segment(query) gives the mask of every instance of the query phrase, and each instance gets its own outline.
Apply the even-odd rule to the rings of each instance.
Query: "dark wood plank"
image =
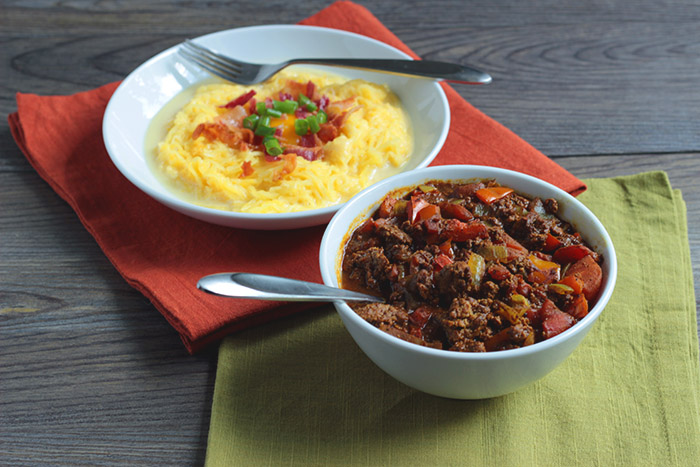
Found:
[[[123,281],[69,207],[38,176],[17,149],[5,120],[0,122],[0,460],[13,465],[99,464],[184,465],[203,464],[216,364],[216,347],[189,357],[175,332],[145,298]],[[604,177],[665,169],[674,187],[681,189],[687,204],[696,298],[700,299],[700,190],[695,183],[700,176],[700,146],[696,122],[700,121],[700,27],[700,6],[695,2],[622,1],[562,2],[550,0],[481,2],[440,0],[429,2],[388,0],[384,2],[359,1],[422,57],[470,63],[492,73],[496,81],[489,87],[454,86],[462,96],[580,177]],[[327,1],[312,0],[305,2],[258,1],[218,2],[189,1],[55,2],[33,0],[3,1],[0,7],[0,112],[7,114],[15,110],[14,93],[71,94],[121,79],[145,59],[187,38],[218,30],[258,24],[294,23],[328,5]]]

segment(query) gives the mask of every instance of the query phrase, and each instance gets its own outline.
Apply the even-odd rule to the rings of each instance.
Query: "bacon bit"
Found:
[[[330,123],[338,128],[342,127],[349,116],[353,113],[360,109],[360,106],[356,106],[351,108],[347,111],[341,114],[333,116],[329,121]]]
[[[253,114],[257,112],[257,106],[256,108],[257,103],[255,98],[253,98],[249,101],[248,106],[248,112],[249,114]]]
[[[254,170],[250,161],[244,161],[242,165],[242,171],[241,178],[249,176],[254,173]]]
[[[319,159],[323,157],[323,148],[319,146],[315,147],[305,147],[292,145],[288,145],[284,147],[285,153],[292,153],[298,156],[302,157],[307,160],[312,161]]]
[[[316,93],[316,85],[310,80],[309,80],[306,85],[306,91],[305,95],[312,101],[316,99],[315,95]]]
[[[291,94],[287,92],[280,91],[278,95],[280,101],[293,100],[293,98]]]
[[[318,147],[322,146],[323,142],[317,134],[311,133],[313,134],[308,134],[300,137],[300,146],[310,148]]]
[[[289,80],[285,85],[284,89],[281,91],[291,96],[293,100],[298,100],[299,94],[303,94],[311,100],[313,101],[317,98],[314,94],[316,93],[315,84],[310,81],[306,83],[302,83],[291,80]],[[313,94],[309,96],[308,92],[311,90]]]
[[[202,135],[210,142],[217,139],[232,148],[236,149],[240,149],[241,142],[246,143],[252,143],[254,135],[251,130],[244,128],[239,128],[228,126],[218,122],[213,123],[205,123],[201,124],[193,131],[192,138],[196,139]]]
[[[328,123],[324,123],[320,125],[319,131],[317,134],[321,141],[325,143],[333,140],[339,136],[339,128],[332,124]]]
[[[192,139],[196,139],[202,134],[204,130],[206,125],[205,123],[200,123],[195,129],[192,134]]]
[[[285,161],[280,171],[275,174],[273,180],[277,181],[286,175],[291,173],[295,170],[297,163],[296,156],[293,154],[284,154],[279,157]]]
[[[335,101],[327,105],[327,112],[330,117],[339,115],[351,109],[355,103],[355,97],[353,97],[340,101]]]
[[[319,109],[325,111],[330,101],[330,100],[327,96],[323,95],[316,103]]]
[[[217,117],[214,121],[225,125],[231,127],[242,127],[243,119],[247,116],[247,112],[244,107],[239,105],[231,108]]]
[[[295,116],[299,119],[303,119],[307,117],[312,114],[311,112],[300,106],[295,111]]]
[[[243,94],[232,100],[226,104],[219,107],[226,108],[233,108],[237,106],[242,106],[246,103],[256,94],[256,90],[251,90],[248,92]]]

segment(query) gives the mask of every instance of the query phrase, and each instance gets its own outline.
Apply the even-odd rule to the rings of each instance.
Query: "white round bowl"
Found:
[[[106,148],[114,164],[129,181],[153,198],[175,210],[192,217],[212,223],[239,228],[272,230],[304,227],[326,223],[338,209],[340,204],[324,208],[284,214],[250,214],[219,210],[196,205],[179,198],[160,183],[149,168],[145,152],[146,134],[153,117],[177,94],[194,84],[213,78],[210,74],[189,62],[178,53],[177,45],[155,56],[137,68],[121,83],[108,104],[103,122],[103,134]],[[406,54],[381,42],[359,35],[327,28],[289,25],[269,25],[228,30],[209,34],[193,40],[198,43],[235,58],[258,63],[276,63],[296,57],[411,59]],[[450,121],[449,105],[441,86],[434,80],[416,79],[387,74],[356,70],[316,66],[312,68],[387,85],[398,95],[413,124],[414,149],[404,171],[427,166],[435,157],[446,139]]]
[[[342,207],[327,226],[320,248],[320,267],[323,281],[326,285],[338,287],[344,246],[352,230],[374,213],[386,193],[406,187],[406,193],[412,187],[430,180],[461,181],[492,178],[526,196],[557,199],[560,207],[559,217],[572,223],[589,245],[603,257],[603,284],[597,302],[585,317],[568,330],[547,340],[523,348],[483,353],[466,353],[428,348],[404,341],[378,329],[359,316],[344,302],[333,303],[345,326],[358,345],[371,360],[387,373],[407,385],[424,392],[443,397],[461,399],[478,399],[494,397],[512,392],[543,377],[557,366],[575,349],[591,328],[609,301],[616,281],[617,265],[615,251],[610,238],[602,224],[584,205],[567,193],[542,180],[512,171],[489,167],[464,165],[433,167],[396,175],[365,189]]]

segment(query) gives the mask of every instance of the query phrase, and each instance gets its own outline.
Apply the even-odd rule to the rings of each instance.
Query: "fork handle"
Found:
[[[474,68],[452,63],[436,61],[422,60],[369,59],[314,59],[290,59],[286,64],[312,64],[334,66],[384,72],[398,75],[442,80],[470,84],[489,84],[492,80],[490,75]]]

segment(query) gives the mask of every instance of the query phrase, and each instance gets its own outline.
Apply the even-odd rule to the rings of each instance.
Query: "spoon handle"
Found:
[[[213,294],[238,298],[245,298],[265,300],[287,301],[327,302],[339,300],[383,302],[382,298],[343,289],[335,288],[315,283],[273,276],[249,273],[239,273],[233,272],[209,275],[200,279],[196,285],[199,289]]]

